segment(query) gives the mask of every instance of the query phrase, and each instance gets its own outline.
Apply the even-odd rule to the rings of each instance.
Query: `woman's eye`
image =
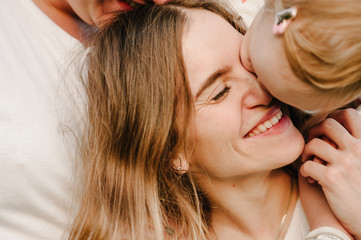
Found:
[[[221,99],[223,97],[230,91],[230,87],[226,85],[222,91],[218,93],[215,97],[212,98],[212,101],[217,101]]]

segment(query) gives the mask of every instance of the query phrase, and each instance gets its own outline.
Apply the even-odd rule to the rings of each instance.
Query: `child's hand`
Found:
[[[345,109],[330,114],[328,118],[310,129],[309,136],[310,141],[306,144],[302,159],[304,163],[301,167],[300,172],[305,177],[310,177],[316,180],[322,188],[331,208],[344,227],[358,239],[361,239],[361,117],[355,109]],[[313,155],[323,161],[308,161],[313,159]]]

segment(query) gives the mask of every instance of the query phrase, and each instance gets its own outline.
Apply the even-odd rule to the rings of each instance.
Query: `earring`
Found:
[[[173,171],[177,173],[178,174],[183,174],[187,171],[185,170],[180,166],[176,167],[173,167]]]
[[[178,154],[177,157],[179,161],[178,165],[177,163],[173,163],[174,165],[173,164],[173,169],[176,173],[180,174],[184,174],[187,170],[183,169],[182,166],[182,160],[180,156]]]
[[[273,33],[277,36],[281,36],[286,30],[291,21],[297,16],[298,12],[298,11],[297,7],[291,7],[279,12],[277,12],[275,17],[275,21],[273,27]]]

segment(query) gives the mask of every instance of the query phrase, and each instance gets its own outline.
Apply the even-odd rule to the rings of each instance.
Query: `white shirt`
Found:
[[[284,240],[351,240],[349,237],[339,230],[332,227],[325,226],[312,230],[314,231],[308,232],[310,231],[308,222],[301,204],[300,199],[298,199],[291,221],[291,222],[285,237]]]
[[[304,240],[309,232],[309,227],[308,222],[301,204],[300,199],[298,199],[292,217],[288,230],[284,239],[285,240]]]
[[[74,161],[74,151],[75,147],[69,133],[64,131],[68,125],[73,125],[72,120],[76,112],[71,95],[67,90],[73,89],[72,83],[79,80],[66,78],[67,62],[71,57],[71,50],[80,43],[70,36],[54,23],[29,0],[2,0],[0,10],[0,195],[0,240],[56,240],[62,238],[65,230],[71,220],[77,206],[73,201],[75,189]]]

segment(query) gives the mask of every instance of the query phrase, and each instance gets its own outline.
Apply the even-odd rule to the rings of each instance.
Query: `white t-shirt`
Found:
[[[294,210],[290,224],[284,240],[304,240],[309,232],[309,227],[308,222],[301,204],[300,199],[298,199],[296,206]]]
[[[64,131],[68,125],[74,126],[72,122],[76,113],[74,101],[66,91],[74,89],[72,84],[80,80],[73,78],[66,78],[65,74],[73,49],[80,43],[65,32],[54,23],[29,0],[2,0],[0,10],[0,195],[0,240],[55,240],[62,239],[65,230],[71,220],[77,206],[73,201],[75,190],[74,169],[75,165],[74,154],[75,146],[72,142],[69,132]]]
[[[328,227],[326,226],[315,229],[310,232],[309,225],[303,209],[299,198],[298,200],[292,216],[291,222],[285,237],[284,240],[351,240],[349,237],[339,230],[332,227]]]

